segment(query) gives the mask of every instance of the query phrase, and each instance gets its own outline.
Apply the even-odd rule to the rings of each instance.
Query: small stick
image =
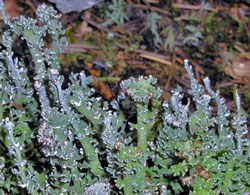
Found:
[[[2,0],[0,0],[0,11],[1,13],[5,24],[7,24],[9,19],[8,20],[8,16],[7,16],[4,4]]]
[[[164,10],[157,7],[152,6],[148,5],[136,4],[129,1],[128,0],[128,4],[132,7],[140,9],[148,10],[149,9],[153,11],[155,11],[162,14],[169,16],[173,15],[169,12]]]
[[[217,12],[217,9],[212,8],[204,6],[189,5],[186,5],[173,3],[172,6],[172,7],[182,9],[197,10],[204,10],[208,11]]]
[[[124,38],[125,36],[119,34],[111,31],[107,28],[97,23],[92,20],[91,20],[84,16],[82,16],[82,19],[86,22],[95,27],[96,27],[96,28],[108,33],[111,33],[115,36],[120,38]]]

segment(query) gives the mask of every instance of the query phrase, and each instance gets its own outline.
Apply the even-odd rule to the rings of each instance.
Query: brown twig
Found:
[[[245,19],[243,13],[240,12],[242,11],[238,10],[238,14],[240,19],[241,19],[243,25],[246,31],[247,37],[248,35],[248,39],[250,42],[250,32],[248,24]]]
[[[103,26],[102,25],[97,23],[94,21],[89,19],[83,15],[81,18],[86,22],[91,25],[100,30],[108,33],[111,33],[115,36],[121,38],[125,38],[126,36],[118,34],[119,33],[113,32],[107,28]]]
[[[128,1],[128,3],[131,7],[139,9],[150,10],[155,11],[162,14],[169,16],[173,15],[169,12],[164,10],[157,7],[152,6],[148,5],[138,4],[133,3],[130,1]]]
[[[176,56],[174,52],[173,51],[172,60],[172,61],[169,74],[167,80],[165,87],[166,88],[164,89],[169,88],[171,80],[172,80],[174,73],[174,72],[176,65]]]
[[[155,55],[153,54],[155,53],[147,54],[140,53],[139,56],[146,59],[154,61],[160,63],[170,66],[172,65],[172,63],[164,59],[160,58]]]
[[[69,44],[68,46],[64,48],[64,52],[62,53],[70,53],[81,52],[86,53],[88,49],[89,50],[91,49],[94,50],[99,50],[100,48],[96,46],[89,45],[77,44]]]
[[[184,80],[179,77],[180,76],[174,75],[175,80],[179,83],[186,87],[186,88],[190,88],[191,84],[190,86],[190,82]]]
[[[225,83],[220,83],[219,86],[218,84],[216,88],[219,89],[220,88],[224,88],[229,87],[234,85],[234,83],[232,82],[223,82]]]
[[[154,61],[160,63],[170,66],[173,64],[168,60],[167,59],[164,55],[158,54],[151,52],[140,49],[135,49],[135,52],[140,54],[139,55],[139,56],[146,59]],[[127,49],[127,46],[123,45],[119,43],[116,43],[116,44],[119,48],[126,49]]]
[[[172,7],[175,8],[183,9],[196,10],[204,10],[209,11],[216,12],[219,10],[212,8],[203,6],[197,5],[199,6],[195,5],[188,5],[182,4],[172,3]]]

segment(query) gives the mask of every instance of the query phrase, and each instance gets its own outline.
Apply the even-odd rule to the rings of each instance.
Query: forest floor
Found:
[[[242,107],[250,122],[250,4],[250,0],[226,1],[221,0],[217,1],[208,0],[198,1],[178,0],[174,1],[162,0],[115,0],[111,1],[93,0],[76,0],[66,1],[55,0],[56,4],[47,1],[29,0],[5,0],[8,16],[15,16],[23,15],[35,17],[36,7],[42,3],[50,4],[62,14],[61,20],[66,30],[65,33],[69,44],[60,58],[65,74],[71,71],[76,71],[83,69],[95,78],[93,85],[100,94],[108,100],[114,99],[118,93],[120,81],[132,76],[136,77],[140,75],[152,75],[158,79],[158,85],[163,91],[163,99],[168,100],[172,90],[179,84],[186,92],[190,86],[183,64],[183,59],[188,59],[194,70],[196,77],[201,84],[204,77],[209,77],[214,88],[220,90],[221,94],[226,100],[226,104],[231,111],[235,110],[234,92],[236,88],[241,97]],[[88,7],[89,3],[93,3],[94,7]]]

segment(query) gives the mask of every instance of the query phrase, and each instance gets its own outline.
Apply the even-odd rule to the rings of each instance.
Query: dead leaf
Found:
[[[16,0],[9,0],[4,2],[5,6],[6,13],[9,18],[13,17],[20,16],[23,9],[19,6],[18,5],[18,1]],[[1,13],[0,16],[0,20],[2,20],[3,19]]]
[[[197,171],[196,175],[202,178],[207,180],[208,179],[210,178],[210,175],[209,171],[205,171],[203,167],[199,164],[197,164],[196,167]]]
[[[225,73],[233,78],[235,83],[250,83],[250,59],[249,59],[246,57],[238,56],[228,63],[226,67],[224,69]]]
[[[105,99],[110,100],[114,98],[112,97],[114,97],[112,92],[110,88],[102,82],[96,78],[94,76],[94,80],[92,84],[96,90],[100,92],[100,93]]]

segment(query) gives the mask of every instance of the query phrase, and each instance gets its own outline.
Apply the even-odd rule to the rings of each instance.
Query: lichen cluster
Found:
[[[0,144],[0,194],[81,194],[90,195],[123,194],[127,195],[136,194],[162,194],[247,194],[250,190],[250,163],[249,140],[243,137],[247,132],[246,119],[241,113],[239,97],[236,93],[236,114],[231,114],[225,105],[225,100],[219,96],[219,92],[212,89],[208,78],[204,80],[205,88],[197,82],[187,60],[183,61],[190,79],[191,85],[188,98],[184,100],[184,95],[180,87],[173,91],[171,100],[167,102],[160,102],[161,90],[155,86],[157,81],[153,76],[134,78],[130,78],[121,83],[121,91],[116,100],[108,102],[97,96],[94,89],[90,87],[93,78],[86,76],[84,71],[77,73],[71,73],[65,87],[65,77],[61,72],[57,56],[62,50],[66,42],[58,15],[54,9],[43,4],[37,9],[37,19],[26,18],[22,16],[9,20],[4,11],[3,1],[0,1],[0,6],[6,26],[2,39],[2,46],[0,52]],[[27,64],[21,56],[17,57],[13,51],[13,45],[17,38],[25,42],[32,58],[31,64]],[[212,112],[212,106],[217,106],[217,113]],[[123,102],[127,102],[125,111]]]

